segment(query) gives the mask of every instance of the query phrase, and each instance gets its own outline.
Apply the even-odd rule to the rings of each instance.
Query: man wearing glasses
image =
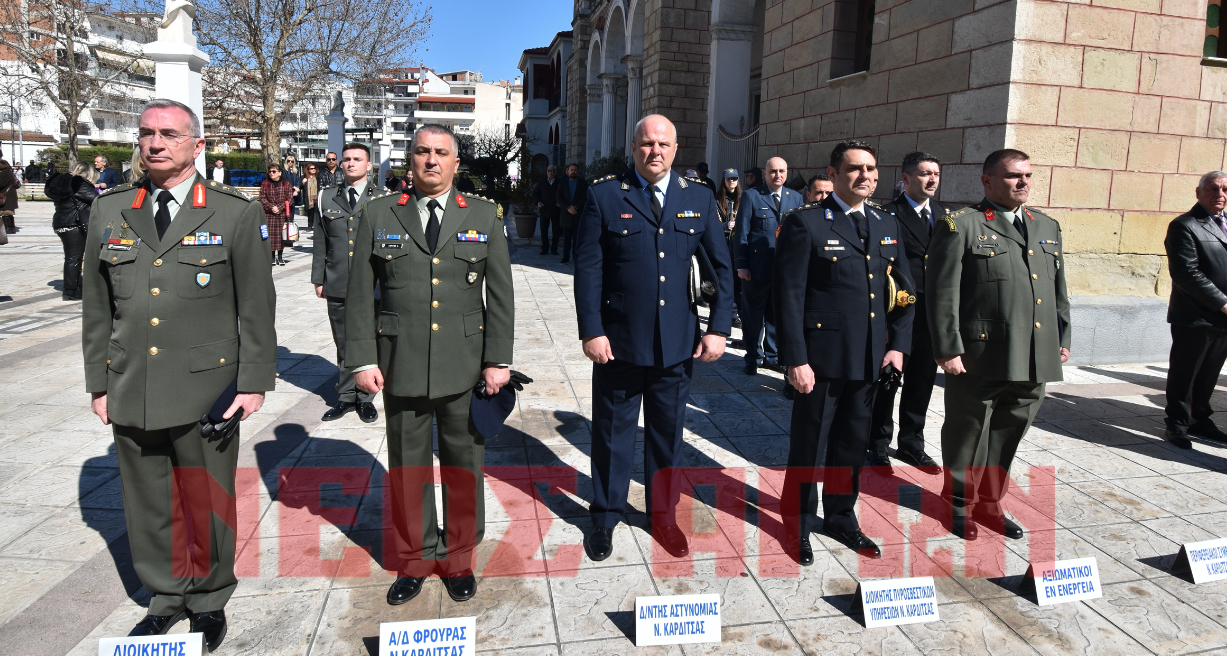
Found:
[[[148,174],[139,184],[122,184],[107,190],[94,202],[89,233],[98,251],[87,250],[83,276],[82,344],[87,392],[92,394],[92,409],[104,424],[112,425],[134,568],[151,597],[147,614],[129,635],[162,635],[186,616],[211,653],[222,643],[228,629],[223,609],[235,589],[235,477],[239,444],[239,431],[224,439],[202,437],[200,420],[232,384],[237,393],[222,416],[247,418],[262,407],[265,391],[274,389],[277,343],[274,324],[276,296],[269,266],[268,233],[261,204],[196,172],[195,161],[205,147],[198,116],[182,103],[161,99],[150,101],[139,118],[140,159]]]
[[[324,170],[319,172],[318,176],[320,189],[322,189],[340,184],[343,179],[343,175],[338,168],[338,160],[336,152],[328,152],[326,156],[326,166]]]

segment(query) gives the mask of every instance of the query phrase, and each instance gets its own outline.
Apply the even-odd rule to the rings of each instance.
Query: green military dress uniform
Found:
[[[960,356],[967,373],[945,376],[945,422],[942,429],[942,454],[955,515],[966,515],[977,503],[989,515],[998,516],[1008,472],[1018,445],[1040,409],[1047,382],[1063,380],[1060,349],[1070,347],[1070,311],[1062,257],[1061,229],[1057,221],[1034,209],[1021,206],[1012,214],[986,200],[938,219],[933,232],[926,281],[929,325],[936,359]],[[1027,230],[1025,238],[1013,224],[1017,214]],[[977,469],[969,480],[967,467],[1001,469]]]
[[[320,217],[313,236],[313,257],[311,279],[313,284],[322,286],[326,300],[330,325],[337,350],[338,380],[336,387],[339,401],[349,403],[370,401],[375,395],[356,389],[352,370],[344,366],[346,299],[350,267],[353,260],[353,247],[362,219],[362,205],[369,200],[391,193],[367,180],[364,190],[359,194],[355,191],[356,203],[351,206],[348,196],[350,185],[343,183],[322,189],[319,198]],[[373,295],[373,288],[365,292]]]
[[[499,208],[487,199],[450,190],[438,199],[439,236],[433,249],[429,247],[423,219],[429,199],[414,191],[368,200],[355,244],[347,298],[346,349],[345,366],[356,371],[377,364],[385,379],[384,393],[398,565],[403,576],[426,576],[446,552],[437,534],[434,499],[429,474],[418,469],[432,466],[432,417],[437,423],[440,465],[468,470],[476,478],[475,523],[463,516],[447,522],[449,492],[444,497],[447,560],[438,564],[445,574],[460,574],[471,568],[472,553],[484,534],[483,441],[468,416],[472,391],[485,364],[511,364],[514,338],[514,301],[509,252]],[[378,281],[381,291],[378,313],[370,291]],[[409,512],[418,493],[424,494],[419,511]]]
[[[200,436],[199,420],[234,379],[241,393],[273,390],[276,372],[275,296],[264,215],[260,205],[231,188],[196,175],[161,239],[155,224],[159,190],[144,180],[110,189],[93,202],[83,277],[83,350],[87,392],[105,393],[115,440],[134,567],[145,587],[151,592],[150,615],[173,615],[185,608],[197,613],[222,609],[238,584],[234,574],[235,532],[218,517],[233,517],[238,435],[226,442],[210,442]],[[209,553],[209,561],[191,568],[187,548],[188,529],[181,508],[171,508],[178,484],[187,479],[199,484],[182,486],[181,504],[194,509],[196,554]],[[181,468],[207,472],[226,494],[219,493],[201,477],[183,479]],[[213,510],[208,530],[203,530],[200,510]]]

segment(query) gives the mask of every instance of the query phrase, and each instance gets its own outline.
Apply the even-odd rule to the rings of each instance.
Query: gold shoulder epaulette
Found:
[[[215,181],[209,181],[208,183],[210,191],[216,191],[248,201],[252,200],[250,196],[246,193],[233,186],[221,184]]]
[[[610,174],[602,178],[594,179],[589,185],[594,185],[617,179],[617,175],[613,174]]]
[[[459,192],[465,197],[471,199],[483,201],[491,204],[495,204],[495,201],[489,199],[483,196],[478,195],[474,193],[468,192]]]
[[[100,196],[108,195],[122,190],[132,189],[135,185],[132,183],[125,183],[120,185],[110,188],[102,192]]]

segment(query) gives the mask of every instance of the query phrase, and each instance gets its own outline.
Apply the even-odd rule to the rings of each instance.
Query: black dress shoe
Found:
[[[763,368],[780,373],[786,373],[787,368],[779,364],[777,360],[773,359],[764,360],[762,367]]]
[[[884,468],[888,473],[893,473],[893,467],[887,453],[882,451],[871,450],[867,452],[866,465],[872,467],[879,467]]]
[[[194,613],[190,615],[191,627],[190,631],[194,633],[202,633],[205,649],[210,653],[214,651],[219,647],[226,636],[228,628],[227,621],[223,610]]]
[[[357,402],[356,407],[357,413],[360,419],[365,423],[374,423],[378,418],[378,413],[372,402]]]
[[[797,389],[786,381],[785,387],[782,392],[784,398],[791,401],[796,399],[797,393]]]
[[[357,403],[339,401],[328,411],[322,416],[322,421],[331,421],[339,419],[356,407]]]
[[[1186,431],[1169,427],[1165,431],[1164,438],[1178,448],[1188,450],[1192,449],[1192,444]]]
[[[569,262],[569,257],[565,256],[560,259],[560,264],[565,264]]]
[[[732,327],[739,329],[743,328],[742,327],[742,322],[738,316],[734,316],[732,320]]]
[[[1213,422],[1205,421],[1206,422],[1195,423],[1188,428],[1188,434],[1200,438],[1220,442],[1227,442],[1227,434],[1220,430]]]
[[[922,450],[918,451],[901,448],[896,450],[895,458],[907,464],[924,469],[932,469],[940,467],[929,455]]]
[[[186,617],[187,611],[181,611],[174,615],[147,615],[139,622],[135,626],[128,635],[131,636],[148,636],[165,635],[173,626]]]
[[[477,584],[475,577],[472,571],[468,571],[463,573],[452,575],[444,575],[442,579],[444,586],[452,600],[458,602],[463,602],[471,599],[475,596]]]
[[[1003,534],[1010,539],[1021,539],[1024,535],[1024,531],[1019,525],[1009,518],[1005,518],[1004,523],[1004,529]]]
[[[757,365],[753,363],[747,362],[744,367],[744,373],[749,376],[753,376],[757,374],[758,369]]]
[[[875,558],[881,558],[881,550],[871,539],[866,536],[859,530],[852,532],[846,532],[830,527],[824,526],[824,533],[853,550]]]
[[[423,577],[398,576],[394,583],[389,588],[386,598],[389,605],[401,605],[413,599],[420,593],[424,579]]]
[[[598,527],[591,530],[585,538],[584,544],[585,550],[589,558],[595,562],[600,562],[608,558],[612,553],[613,546],[612,541],[613,528]]]
[[[674,557],[680,558],[689,554],[688,542],[685,536],[675,524],[671,524],[657,529],[653,529],[654,537],[668,553]]]
[[[951,533],[957,537],[967,540],[975,540],[978,536],[978,528],[976,522],[973,518],[965,516],[953,516],[951,526]]]
[[[787,534],[786,539],[786,547],[791,554],[795,548],[795,553],[798,563],[803,566],[811,566],[814,562],[814,555],[808,532],[800,535]]]

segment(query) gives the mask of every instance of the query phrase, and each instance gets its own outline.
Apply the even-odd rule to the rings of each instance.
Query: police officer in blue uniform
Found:
[[[802,194],[783,186],[787,178],[788,166],[783,158],[774,157],[767,161],[763,183],[744,192],[738,213],[734,236],[734,265],[742,282],[743,341],[745,346],[745,374],[755,376],[759,363],[770,369],[781,370],[777,358],[776,334],[771,301],[771,288],[778,227],[784,214],[805,204]]]
[[[828,170],[835,192],[821,203],[807,205],[785,216],[776,255],[773,295],[777,310],[780,361],[788,367],[788,379],[798,390],[791,419],[790,446],[782,511],[786,532],[786,546],[802,565],[813,564],[809,522],[817,510],[815,470],[824,467],[823,531],[848,547],[876,558],[881,556],[878,546],[861,532],[854,509],[857,498],[859,469],[865,463],[875,393],[880,372],[890,363],[900,370],[911,343],[913,309],[905,295],[903,305],[890,312],[888,279],[891,275],[914,295],[907,258],[900,241],[900,227],[894,216],[867,202],[877,184],[876,153],[870,144],[853,141],[838,144],[832,153]]]
[[[584,541],[590,559],[601,562],[612,553],[612,530],[625,519],[640,404],[644,410],[644,464],[648,511],[655,539],[674,557],[688,554],[688,540],[677,526],[673,515],[679,492],[675,473],[657,477],[657,472],[674,466],[679,458],[694,357],[710,363],[722,356],[731,326],[732,267],[712,192],[700,183],[670,172],[678,144],[675,126],[664,116],[650,115],[639,121],[634,134],[634,167],[620,176],[612,176],[593,182],[578,224],[574,280],[577,318],[585,355],[593,362],[592,474],[594,495],[589,508],[594,527]],[[702,247],[714,269],[717,290],[706,333],[702,335],[689,285],[692,258]]]

